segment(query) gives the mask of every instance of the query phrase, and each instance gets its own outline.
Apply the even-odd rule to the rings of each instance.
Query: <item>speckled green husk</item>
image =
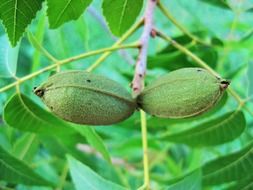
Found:
[[[37,94],[50,109],[54,113],[61,118],[71,122],[80,124],[103,125],[107,125],[116,123],[122,121],[132,115],[136,108],[136,103],[131,96],[121,85],[114,81],[103,76],[93,74],[83,71],[69,71],[58,73],[52,76],[43,84],[34,90],[35,94]]]
[[[171,72],[166,75],[159,78],[151,84],[147,86],[138,98],[138,103],[141,108],[146,112],[150,114],[158,117],[167,118],[184,118],[193,116],[198,115],[208,110],[214,106],[216,102],[220,99],[224,91],[229,84],[229,82],[214,76],[207,71],[203,69],[199,68],[184,68]]]

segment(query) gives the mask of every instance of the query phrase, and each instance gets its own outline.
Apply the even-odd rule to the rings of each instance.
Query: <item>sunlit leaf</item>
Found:
[[[17,43],[25,31],[27,27],[35,17],[38,11],[41,9],[43,0],[7,0],[9,1],[4,0],[0,0],[0,17],[3,21],[3,23],[5,27],[10,41],[13,46],[16,46]]]
[[[52,186],[52,183],[49,182],[44,179],[27,166],[26,164],[19,160],[14,157],[7,152],[0,146],[0,179],[11,183],[18,184],[34,185],[41,186]]]
[[[89,189],[96,190],[106,189],[115,190],[126,190],[125,188],[121,186],[107,180],[103,178],[96,173],[88,167],[77,160],[70,156],[68,156],[68,161],[70,169],[70,173],[74,184],[76,189],[77,190]]]
[[[49,20],[50,28],[56,28],[69,21],[78,19],[84,11],[92,1],[93,0],[60,0],[62,1],[56,0],[47,0],[48,9],[47,12]]]
[[[126,32],[134,23],[141,10],[143,4],[143,0],[103,0],[103,6],[102,4],[103,11],[103,15],[104,15],[113,34],[117,36],[120,36]]]
[[[9,42],[7,38],[7,35],[4,35],[0,37],[0,76],[1,77],[9,78],[17,76],[16,75],[16,71],[18,58],[19,48],[20,44],[18,44],[15,48],[11,47]]]
[[[222,144],[226,142],[230,141],[238,137],[244,130],[246,126],[246,123],[245,118],[243,112],[239,111],[233,111],[235,112],[230,112],[223,115],[215,119],[206,122],[188,130],[183,131],[175,134],[165,135],[160,138],[163,140],[165,140],[178,143],[184,143],[191,146],[210,146]]]

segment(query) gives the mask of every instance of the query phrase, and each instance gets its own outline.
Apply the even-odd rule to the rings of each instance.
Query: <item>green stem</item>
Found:
[[[136,44],[121,45],[110,47],[100,49],[96,50],[81,54],[77,56],[74,56],[64,60],[59,61],[42,69],[28,75],[19,79],[19,80],[12,83],[2,88],[0,88],[0,93],[5,91],[9,89],[30,79],[35,77],[40,74],[55,68],[60,65],[62,65],[75,61],[88,57],[106,52],[109,52],[114,51],[119,49],[130,48],[136,48],[140,45],[135,43]]]
[[[64,166],[62,173],[60,177],[60,181],[56,189],[54,190],[61,190],[65,187],[64,186],[69,169],[68,164],[67,162]]]
[[[163,14],[177,27],[186,35],[192,39],[193,40],[201,44],[209,46],[211,45],[203,41],[196,36],[190,32],[175,19],[171,13],[170,15],[170,13],[161,2],[162,1],[158,1],[158,6]]]
[[[138,189],[144,189],[149,190],[150,188],[149,168],[148,153],[148,145],[147,130],[146,115],[144,111],[142,110],[140,110],[141,118],[141,122],[142,138],[143,154],[143,158],[144,176],[144,182],[143,186]]]
[[[165,40],[169,42],[176,48],[193,59],[195,62],[199,64],[199,66],[200,66],[204,68],[214,75],[217,76],[219,76],[219,74],[213,70],[210,66],[198,57],[189,50],[183,46],[178,43],[174,40],[168,36],[159,31],[155,31],[157,32],[157,36],[158,36]]]
[[[142,26],[144,22],[145,21],[141,20],[137,23],[124,34],[116,43],[114,43],[112,47],[116,47],[122,43],[130,36],[141,26]],[[104,61],[112,52],[110,51],[108,51],[106,52],[97,59],[96,62],[93,63],[92,66],[87,69],[88,73],[89,72],[93,70],[97,67],[98,67],[100,63]]]

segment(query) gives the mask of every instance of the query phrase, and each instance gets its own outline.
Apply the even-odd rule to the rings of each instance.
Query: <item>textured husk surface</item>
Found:
[[[58,73],[52,76],[43,84],[38,88],[44,91],[42,98],[43,102],[51,109],[51,111],[63,119],[69,121],[80,124],[104,125],[113,124],[122,121],[132,115],[136,108],[136,102],[127,91],[118,83],[106,77],[89,73],[84,71],[69,71]]]
[[[208,110],[215,105],[215,103],[219,100],[223,93],[223,91],[220,86],[221,79],[214,76],[205,70],[200,68],[184,68],[172,72],[159,78],[145,88],[144,90],[138,98],[138,103],[143,110],[152,115],[165,118],[182,118],[189,117],[200,114]]]

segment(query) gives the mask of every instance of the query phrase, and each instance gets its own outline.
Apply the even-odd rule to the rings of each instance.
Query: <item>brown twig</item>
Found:
[[[142,90],[144,86],[144,79],[146,72],[146,63],[147,59],[148,45],[153,26],[153,20],[154,10],[156,6],[158,0],[148,0],[147,5],[144,16],[144,27],[143,32],[141,36],[139,41],[140,43],[139,53],[135,69],[135,74],[132,83],[133,96],[135,97],[139,95]]]

